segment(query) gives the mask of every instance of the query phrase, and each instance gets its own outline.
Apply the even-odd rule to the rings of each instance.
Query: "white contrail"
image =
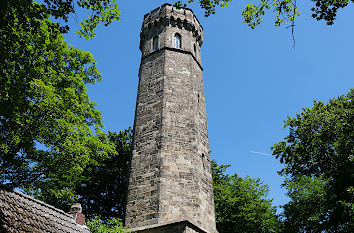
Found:
[[[268,153],[258,152],[254,151],[250,151],[251,153],[264,155],[271,156],[272,156],[272,155]]]

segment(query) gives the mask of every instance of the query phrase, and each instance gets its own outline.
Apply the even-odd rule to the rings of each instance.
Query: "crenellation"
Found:
[[[175,27],[191,34],[195,41],[195,43],[193,43],[198,51],[195,52],[193,47],[188,48],[188,51],[192,53],[197,57],[196,52],[200,52],[200,48],[203,43],[203,29],[199,22],[190,9],[183,8],[179,10],[171,5],[165,4],[145,16],[140,35],[142,40],[149,44],[140,44],[140,48],[143,52],[143,56],[147,55],[152,52],[151,46],[152,42],[154,36],[159,35],[164,36],[160,30],[165,27]],[[161,44],[161,48],[166,47],[171,47],[171,43]],[[163,41],[169,42],[169,38],[163,38],[162,42]]]
[[[197,30],[202,32],[203,28],[199,22],[199,21],[191,9],[181,7],[180,10],[176,7],[169,4],[165,4],[161,6],[148,13],[144,16],[143,27],[147,24],[160,18],[172,18],[170,17],[179,18],[183,21],[185,20],[189,22],[199,29]]]

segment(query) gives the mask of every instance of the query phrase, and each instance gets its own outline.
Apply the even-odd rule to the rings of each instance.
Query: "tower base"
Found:
[[[136,228],[132,229],[129,229],[129,231],[139,233],[218,233],[216,230],[212,232],[208,232],[200,228],[194,224],[187,220],[181,220],[183,221],[168,222],[166,223],[150,225]]]

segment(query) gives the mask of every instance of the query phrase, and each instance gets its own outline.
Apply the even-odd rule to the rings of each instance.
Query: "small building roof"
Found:
[[[0,185],[0,232],[19,233],[17,232],[40,233],[90,233],[89,229],[84,225],[80,225],[75,223],[73,216],[61,210],[33,198],[18,191],[15,191]]]

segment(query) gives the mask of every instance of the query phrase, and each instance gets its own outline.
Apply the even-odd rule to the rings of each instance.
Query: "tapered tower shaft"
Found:
[[[139,74],[139,83],[134,128],[133,149],[126,210],[126,226],[140,232],[216,232],[215,225],[214,207],[210,164],[208,136],[200,48],[203,42],[203,29],[191,10],[185,8],[177,9],[167,3],[144,16],[144,20],[141,32],[140,48],[142,52],[141,64]]]

